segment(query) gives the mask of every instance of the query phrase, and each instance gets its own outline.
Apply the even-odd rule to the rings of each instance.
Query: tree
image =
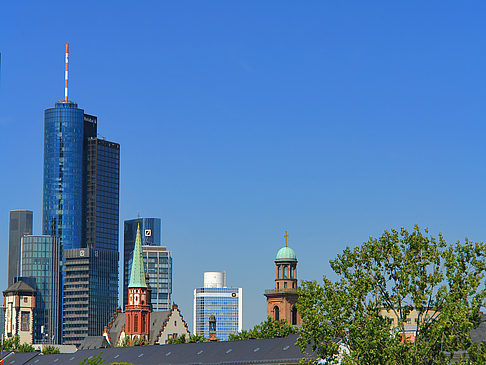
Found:
[[[126,336],[115,346],[118,347],[124,347],[143,346],[148,345],[148,342],[146,341],[144,336],[134,336],[132,339],[130,336]]]
[[[471,342],[470,330],[478,326],[481,319],[480,308],[484,305],[486,293],[484,285],[486,250],[485,243],[473,243],[466,239],[464,243],[447,244],[441,234],[436,238],[430,235],[426,228],[423,232],[416,226],[410,233],[406,229],[386,231],[378,238],[370,237],[369,241],[353,249],[347,248],[329,264],[339,279],[334,282],[324,276],[322,286],[313,281],[304,281],[299,290],[299,301],[297,307],[303,321],[298,342],[303,353],[309,344],[320,358],[331,363],[341,356],[344,364],[407,364],[450,363],[452,355],[459,351],[467,351],[476,358],[482,358],[484,351]],[[412,310],[417,314],[416,323],[411,323],[415,337],[412,341],[406,337],[407,321]],[[397,320],[394,325],[384,313],[388,313]],[[340,352],[340,344],[348,349],[350,354]]]
[[[86,358],[78,365],[100,365],[104,364],[104,361],[100,354],[97,355],[97,356],[90,359],[91,358]]]
[[[43,354],[58,354],[60,353],[60,349],[57,347],[51,345],[47,345],[49,346],[44,347],[42,351]]]
[[[35,352],[35,348],[30,344],[25,343],[20,345],[14,349],[14,352],[19,353],[31,352]]]
[[[33,346],[29,344],[23,343],[25,344],[20,344],[20,338],[18,335],[12,337],[5,340],[4,339],[3,347],[3,351],[13,351],[18,353],[23,352],[34,352],[35,350]]]
[[[185,335],[174,338],[172,338],[168,340],[167,344],[173,344],[194,343],[202,342],[206,342],[210,341],[203,336],[204,335],[196,334],[191,334],[187,340]]]
[[[251,330],[242,330],[241,332],[234,334],[230,334],[228,340],[231,341],[241,340],[256,339],[272,338],[279,337],[285,337],[291,334],[296,332],[295,328],[287,323],[286,319],[274,320],[270,317],[268,317],[267,320],[257,325]]]

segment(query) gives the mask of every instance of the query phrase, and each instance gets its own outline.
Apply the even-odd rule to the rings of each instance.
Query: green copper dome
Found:
[[[297,259],[294,251],[289,247],[285,246],[280,249],[277,254],[276,259],[291,259],[295,260]]]
[[[142,253],[141,240],[140,229],[139,224],[137,228],[136,240],[132,258],[132,262],[129,283],[129,288],[147,288],[147,284],[146,284],[144,267]]]

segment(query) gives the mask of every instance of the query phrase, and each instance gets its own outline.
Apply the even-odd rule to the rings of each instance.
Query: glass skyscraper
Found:
[[[44,140],[44,173],[43,196],[43,234],[59,237],[63,249],[82,247],[83,203],[83,178],[84,168],[83,164],[84,120],[84,110],[78,108],[77,104],[69,101],[57,101],[54,108],[45,109]]]
[[[204,275],[204,287],[194,289],[194,311],[193,332],[202,335],[207,338],[209,337],[209,316],[214,315],[216,319],[216,334],[218,339],[226,341],[231,333],[236,333],[242,331],[242,307],[243,295],[242,288],[231,288],[226,287],[225,278],[225,274],[217,272],[206,272]]]
[[[140,218],[124,221],[124,233],[123,278],[123,309],[128,303],[128,292],[129,276],[131,265],[131,257],[134,249],[138,224],[140,226],[140,230],[142,242],[142,246],[161,246],[161,218]],[[170,287],[172,287],[172,282],[169,283]]]
[[[85,114],[73,101],[57,101],[54,108],[45,110],[44,153],[43,221],[43,234],[59,237],[64,268],[61,278],[63,291],[61,294],[64,310],[70,323],[66,324],[62,318],[63,327],[80,338],[89,334],[101,334],[103,328],[116,310],[118,295],[118,276],[119,182],[119,166],[120,146],[116,143],[97,138],[97,116]],[[89,279],[87,283],[84,277],[70,274],[69,281],[66,281],[67,274],[66,251],[85,249],[95,249],[93,255],[85,256],[89,261],[84,267],[89,269]],[[75,314],[71,309],[73,288],[85,288],[90,300],[82,301],[84,308]],[[97,313],[73,330],[73,316],[86,312]],[[70,291],[68,304],[64,291]],[[104,276],[106,281],[96,279]],[[107,288],[108,284],[114,287]]]
[[[10,287],[15,281],[16,277],[20,276],[21,250],[21,237],[26,234],[29,235],[33,233],[33,215],[32,211],[26,210],[14,210],[9,212],[9,237],[8,260],[8,280],[7,287]]]
[[[96,138],[89,138],[87,144],[86,213],[86,247],[91,248],[105,249],[118,252],[119,218],[119,173],[120,145],[116,143]]]
[[[24,235],[22,238],[21,251],[21,279],[37,290],[37,295],[35,301],[35,307],[33,339],[34,343],[61,344],[61,308],[62,304],[61,297],[61,259],[60,242],[59,238],[51,236],[33,235]]]

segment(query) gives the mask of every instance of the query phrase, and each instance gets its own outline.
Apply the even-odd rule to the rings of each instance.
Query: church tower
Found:
[[[135,246],[133,252],[131,270],[128,288],[128,304],[125,308],[125,333],[131,340],[136,337],[140,338],[144,338],[147,343],[149,340],[150,316],[151,308],[148,288],[147,286],[142,255],[140,228],[138,225]]]
[[[264,295],[267,297],[267,317],[270,316],[273,320],[286,319],[288,324],[295,325],[301,325],[302,321],[297,311],[296,304],[298,299],[297,288],[297,273],[296,269],[298,261],[294,252],[291,248],[287,246],[287,239],[289,236],[285,231],[285,246],[278,251],[275,262],[276,268],[275,288],[271,290],[266,290]]]

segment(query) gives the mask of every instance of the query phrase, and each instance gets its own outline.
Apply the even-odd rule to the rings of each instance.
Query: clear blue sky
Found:
[[[284,230],[290,231],[289,244],[299,257],[298,278],[320,280],[323,274],[330,274],[329,260],[349,245],[354,246],[390,227],[428,226],[433,233],[442,232],[448,240],[486,240],[486,133],[486,34],[484,1],[318,1],[301,2],[289,1],[109,2],[95,1],[73,2],[4,1],[0,6],[0,49],[2,56],[0,95],[0,249],[0,288],[6,289],[9,209],[33,209],[36,233],[41,233],[43,153],[43,111],[64,96],[64,42],[70,41],[70,98],[88,113],[98,115],[99,133],[121,144],[120,221],[142,215],[163,218],[163,240],[174,253],[174,298],[191,325],[193,288],[201,285],[204,271],[227,270],[229,285],[244,287],[244,328],[248,328],[265,319],[266,308],[263,290],[273,287],[275,254],[283,243]]]

